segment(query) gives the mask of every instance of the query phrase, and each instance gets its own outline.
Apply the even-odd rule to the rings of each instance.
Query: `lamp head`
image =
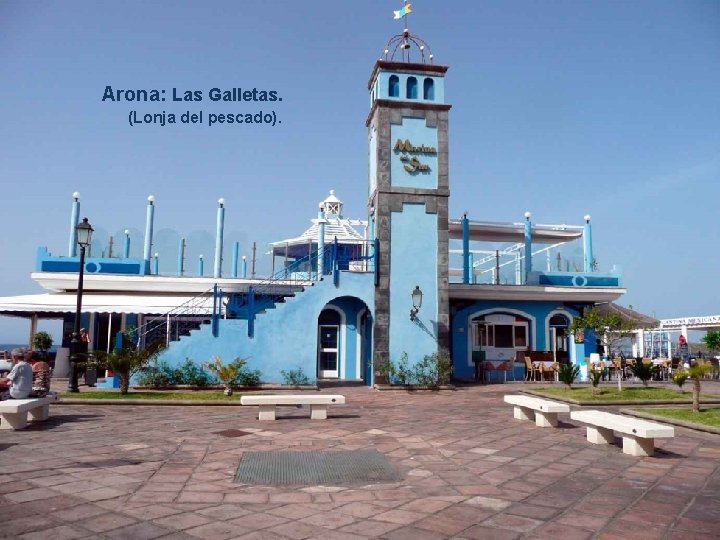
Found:
[[[83,218],[82,222],[81,222],[76,226],[77,240],[78,245],[84,248],[90,245],[92,236],[94,230],[89,223],[87,218]]]
[[[422,291],[419,286],[416,286],[411,295],[412,299],[413,306],[410,313],[410,318],[413,322],[416,318],[417,314],[421,308],[423,295]]]
[[[524,214],[524,218],[525,216],[526,220],[529,220],[532,214],[530,213],[532,212],[527,211]]]

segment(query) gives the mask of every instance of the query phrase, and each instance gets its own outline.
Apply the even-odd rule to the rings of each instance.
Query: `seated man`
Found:
[[[29,360],[32,367],[32,372],[33,376],[32,387],[30,397],[45,397],[50,391],[51,370],[50,365],[36,357],[35,353],[31,352]]]
[[[32,368],[25,358],[32,353],[24,348],[17,348],[12,351],[12,358],[14,365],[7,377],[0,379],[0,399],[25,399],[29,397],[32,387],[33,375]]]

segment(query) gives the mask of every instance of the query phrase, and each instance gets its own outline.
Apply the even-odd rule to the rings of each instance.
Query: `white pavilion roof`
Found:
[[[320,222],[325,222],[325,227],[324,240],[326,244],[333,243],[336,237],[339,243],[352,244],[359,244],[365,242],[366,238],[354,227],[367,225],[367,221],[338,218],[330,218],[328,219],[314,219],[312,226],[305,231],[302,235],[288,239],[269,243],[274,248],[283,247],[285,246],[306,245],[310,243],[317,243],[319,235],[319,226]]]

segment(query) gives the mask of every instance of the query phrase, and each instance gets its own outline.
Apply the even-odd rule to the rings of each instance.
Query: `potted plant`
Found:
[[[44,331],[40,331],[35,333],[32,339],[32,348],[38,350],[42,358],[47,358],[49,349],[53,346],[53,340],[52,336],[48,333]]]

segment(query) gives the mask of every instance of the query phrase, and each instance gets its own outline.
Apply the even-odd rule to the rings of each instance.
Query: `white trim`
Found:
[[[471,328],[473,318],[481,315],[497,313],[498,314],[509,313],[520,316],[526,319],[529,323],[532,337],[531,342],[531,348],[533,351],[536,347],[537,337],[536,326],[536,318],[528,313],[520,310],[509,308],[499,307],[495,307],[477,311],[469,314],[467,318],[466,329],[468,343],[467,352],[467,363],[468,367],[473,367],[472,356],[473,345],[472,341],[473,335]]]
[[[338,378],[345,379],[346,375],[345,359],[346,355],[346,316],[344,312],[341,308],[327,303],[321,310],[317,317],[316,328],[317,339],[316,354],[316,375],[319,376],[319,359],[320,343],[318,331],[320,326],[319,320],[321,313],[327,309],[335,311],[340,315],[338,353],[337,357],[338,367],[337,365]]]
[[[551,341],[549,321],[555,315],[563,315],[569,319],[568,331],[569,333],[569,327],[572,325],[574,318],[572,314],[564,309],[556,309],[550,312],[549,312],[544,321],[545,333],[546,345],[553,345],[548,350],[552,351],[554,346],[554,345]]]
[[[356,319],[356,379],[363,379],[361,356],[362,352],[362,343],[364,335],[363,332],[364,328],[361,327],[362,323],[362,318],[368,311],[368,307],[363,307],[358,313]]]

